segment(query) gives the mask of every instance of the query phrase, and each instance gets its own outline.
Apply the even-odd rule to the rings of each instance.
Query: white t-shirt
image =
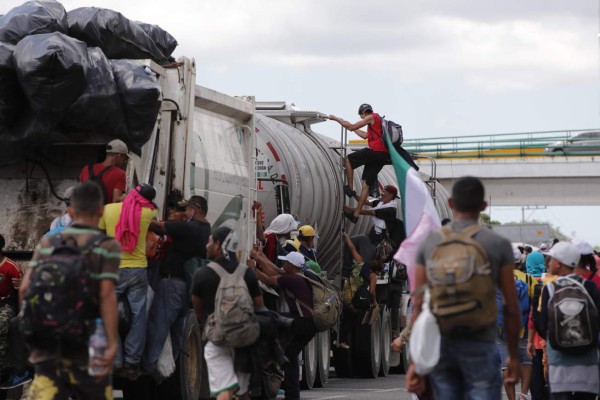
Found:
[[[381,234],[384,229],[385,231],[386,227],[385,220],[379,218],[374,216],[371,217],[373,222],[375,231],[377,234]],[[374,207],[370,209],[372,210],[377,210],[387,208],[392,208],[396,209],[397,207],[397,200],[393,200],[389,202],[384,204],[383,201],[379,201],[379,203]]]

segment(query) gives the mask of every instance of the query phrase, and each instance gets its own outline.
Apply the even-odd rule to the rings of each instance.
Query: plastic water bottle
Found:
[[[103,368],[94,367],[92,363],[95,357],[98,357],[103,355],[107,347],[107,337],[104,328],[103,323],[101,318],[97,318],[95,322],[95,329],[94,333],[90,336],[89,343],[89,357],[88,374],[91,376],[96,376],[100,374],[105,370]]]

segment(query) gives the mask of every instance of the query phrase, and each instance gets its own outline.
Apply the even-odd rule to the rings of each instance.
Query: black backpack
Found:
[[[386,120],[384,117],[380,117],[381,119],[383,134],[388,136],[394,148],[398,151],[402,144],[403,140],[403,133],[401,125],[398,124],[390,120]],[[387,141],[382,136],[382,139],[387,148],[388,144]]]
[[[584,285],[582,279],[578,277],[564,276],[548,284],[549,299],[548,304],[548,339],[553,348],[570,354],[580,354],[596,348],[599,329],[598,311],[594,302]]]
[[[538,309],[543,289],[543,283],[540,281],[535,285],[531,303],[532,307],[531,314],[532,312],[532,321],[534,325],[535,330],[539,333],[543,331],[541,319],[541,313]]]
[[[88,173],[89,177],[88,180],[95,182],[101,188],[103,196],[103,200],[104,204],[107,204],[107,194],[106,189],[102,182],[102,178],[106,172],[107,172],[114,167],[112,166],[108,166],[102,169],[98,174],[99,175],[94,175],[94,167],[93,169],[94,164],[89,164],[88,167]]]
[[[372,296],[369,290],[369,283],[365,283],[360,285],[356,291],[352,300],[352,305],[354,309],[366,311],[370,309],[372,301]]]
[[[94,283],[89,266],[89,256],[93,249],[109,238],[103,234],[94,235],[82,248],[78,246],[74,237],[65,237],[60,233],[49,238],[53,250],[49,255],[43,255],[31,273],[29,287],[24,297],[21,322],[21,328],[27,343],[35,348],[43,348],[56,345],[58,343],[71,343],[85,344],[88,340],[93,321],[99,314],[98,292],[93,290]]]

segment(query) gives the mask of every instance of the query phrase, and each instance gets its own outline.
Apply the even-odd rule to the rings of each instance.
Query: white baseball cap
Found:
[[[305,262],[305,258],[304,255],[299,252],[291,252],[284,256],[279,256],[278,259],[282,260],[287,261],[293,265],[298,268],[302,268],[303,267]]]
[[[570,268],[575,268],[579,262],[580,258],[580,252],[577,246],[571,243],[567,242],[558,242],[547,252],[543,253],[556,259],[561,263]]]
[[[109,142],[106,147],[106,152],[109,153],[122,154],[127,156],[129,152],[127,145],[122,141],[118,139],[116,139]]]
[[[580,239],[574,239],[570,242],[578,248],[581,255],[587,255],[594,254],[594,251],[590,243],[584,240]]]

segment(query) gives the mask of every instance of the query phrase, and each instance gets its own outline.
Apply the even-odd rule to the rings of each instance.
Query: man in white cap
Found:
[[[129,151],[127,145],[121,140],[116,139],[109,142],[106,147],[106,155],[105,159],[102,163],[90,164],[83,167],[80,173],[79,180],[81,182],[88,180],[92,180],[99,184],[102,188],[104,196],[104,204],[123,201],[125,197],[126,185],[126,175],[123,169],[128,161],[128,155]]]
[[[65,228],[70,226],[72,224],[73,220],[69,213],[65,211],[63,215],[55,218],[52,222],[50,226],[50,230],[45,234],[52,234],[57,233],[61,231]],[[63,195],[63,200],[67,208],[70,206],[70,200],[73,190],[75,186],[69,186],[65,191]]]
[[[312,318],[312,312],[314,305],[312,295],[312,288],[308,282],[301,273],[305,263],[305,256],[299,252],[291,252],[284,256],[277,257],[284,262],[281,269],[276,266],[261,252],[253,250],[250,257],[258,263],[255,272],[259,279],[267,285],[279,287],[283,293],[290,310],[290,317],[294,319],[293,333],[294,337],[291,343],[286,347],[285,354],[290,362],[285,372],[285,379],[282,386],[285,392],[285,399],[292,400],[299,400],[300,394],[298,356],[304,347],[310,342],[317,332],[317,330]]]
[[[575,275],[574,271],[580,260],[580,251],[576,245],[566,242],[558,242],[545,254],[550,257],[548,264],[549,273],[558,276],[557,280],[546,285],[542,293],[542,332],[538,333],[547,340],[546,352],[549,366],[548,373],[551,399],[577,399],[581,400],[596,399],[600,388],[598,341],[599,324],[598,311],[600,307],[600,293],[594,283]]]

